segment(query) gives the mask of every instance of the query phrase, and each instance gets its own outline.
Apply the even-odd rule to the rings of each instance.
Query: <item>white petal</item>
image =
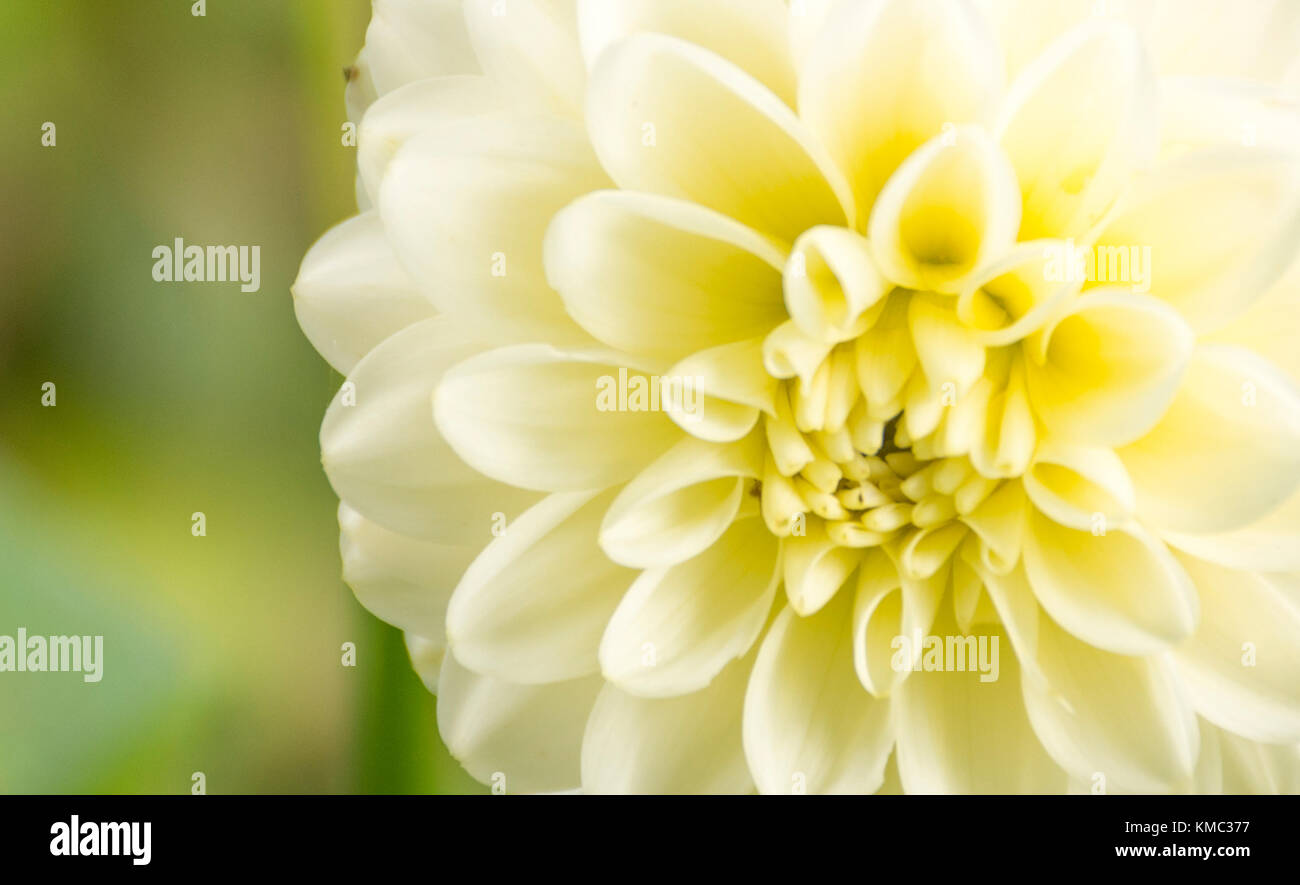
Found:
[[[463,137],[468,128],[479,124],[483,117],[500,117],[513,113],[510,97],[488,78],[480,76],[449,76],[415,81],[386,94],[369,107],[361,122],[358,135],[358,169],[367,192],[374,201],[378,199],[383,176],[393,158],[404,144],[419,134],[431,132],[448,141]]]
[[[839,4],[828,15],[804,61],[800,74],[799,106],[801,114],[849,178],[860,218],[864,221],[885,181],[912,151],[940,132],[946,123],[988,122],[1002,87],[1002,63],[992,37],[983,22],[966,3],[947,0],[874,0]]]
[[[482,348],[445,318],[435,317],[410,327],[384,341],[358,364],[328,409],[320,433],[323,467],[337,494],[362,515],[396,532],[446,543],[480,546],[490,540],[495,513],[512,517],[537,499],[536,495],[494,482],[460,460],[435,427],[430,403],[433,391],[447,369]]]
[[[840,0],[796,0],[792,3],[787,0],[789,41],[793,61],[797,68],[802,67],[815,45],[830,12]]]
[[[606,170],[623,190],[645,190],[696,202],[788,243],[816,224],[842,225],[851,218],[851,201],[835,169],[789,107],[738,67],[699,47],[664,35],[642,33],[626,38],[604,52],[592,74],[587,104],[590,138]]]
[[[1226,7],[1214,0],[1147,0],[1138,6],[1146,14],[1140,15],[1145,34],[1162,75],[1224,76],[1277,81],[1300,45],[1300,10],[1286,0],[1253,0]]]
[[[1199,630],[1173,654],[1198,712],[1216,724],[1248,738],[1268,742],[1300,742],[1300,595],[1296,579],[1230,570],[1188,557],[1179,557],[1199,592],[1203,615]]]
[[[1125,199],[1105,225],[1096,244],[1096,254],[1109,254],[1102,250],[1142,251],[1147,279],[1138,288],[1172,304],[1199,333],[1214,331],[1242,312],[1274,283],[1291,263],[1300,244],[1300,162],[1294,145],[1288,152],[1239,146],[1181,156],[1158,165]]]
[[[1227,346],[1204,346],[1198,349],[1168,412],[1148,435],[1119,451],[1137,489],[1138,509],[1143,518],[1174,531],[1208,533],[1235,529],[1263,516],[1289,497],[1300,481],[1300,391],[1271,364],[1247,351]]]
[[[1047,754],[1030,725],[1022,698],[1020,667],[1003,631],[988,627],[975,627],[973,635],[963,636],[949,617],[944,624],[935,626],[935,637],[953,649],[966,671],[922,671],[912,673],[895,693],[894,710],[898,730],[897,759],[901,781],[907,793],[977,794],[1062,793],[1067,775]],[[955,667],[959,663],[946,658],[946,666]],[[973,651],[968,652],[966,644],[974,640]]]
[[[514,340],[572,343],[590,340],[564,311],[563,303],[547,284],[543,264],[543,237],[554,214],[578,196],[609,186],[578,124],[544,116],[484,117],[458,128],[454,138],[435,131],[413,137],[395,154],[384,175],[378,202],[386,230],[403,265],[439,310],[490,330],[495,342]]]
[[[1030,515],[1024,553],[1025,571],[1040,604],[1062,627],[1092,645],[1120,654],[1150,654],[1163,650],[1193,634],[1199,619],[1197,593],[1184,571],[1164,545],[1138,525],[1102,527],[1102,533],[1078,531],[1061,526],[1034,509]]]
[[[461,14],[461,0],[374,0],[372,17],[366,32],[365,71],[380,96],[413,81],[440,76],[477,73],[479,69]]]
[[[807,793],[872,793],[881,786],[893,741],[888,701],[872,698],[859,682],[854,669],[850,594],[841,594],[818,614],[800,618],[788,607],[778,615],[760,649],[746,695],[744,715],[744,745],[751,772],[760,792],[772,794]]]
[[[340,544],[344,579],[364,607],[379,618],[404,630],[413,631],[428,640],[442,642],[445,637],[445,618],[451,591],[479,550],[474,546],[431,542],[390,531],[364,517],[345,503],[341,503],[338,512],[341,535]]]
[[[1227,794],[1278,794],[1293,795],[1300,792],[1300,744],[1268,744],[1251,741],[1224,730],[1216,730],[1220,750],[1222,773],[1222,791]]]
[[[602,689],[588,722],[582,749],[582,782],[585,793],[723,794],[752,792],[753,784],[745,759],[741,737],[742,710],[745,688],[753,664],[754,654],[730,664],[704,690],[673,698],[645,698],[629,694],[609,683]]]
[[[603,51],[620,39],[638,31],[648,31],[676,37],[709,50],[733,63],[763,83],[790,105],[794,106],[794,77],[786,35],[787,11],[782,0],[711,0],[706,5],[692,0],[578,0],[579,30],[583,52],[590,69]]]
[[[447,628],[457,659],[479,673],[521,684],[555,682],[595,673],[599,668],[597,650],[607,623],[636,574],[611,562],[601,552],[597,543],[599,524],[614,494],[612,490],[598,495],[582,492],[553,494],[520,516],[475,559],[456,588],[447,611]]]
[[[685,201],[647,194],[604,191],[577,200],[554,217],[543,245],[548,281],[564,300],[568,313],[600,342],[630,352],[678,360],[696,351],[764,334],[785,319],[781,286],[782,255],[759,234],[722,215]]]
[[[428,691],[436,695],[442,667],[446,652],[445,642],[441,640],[431,640],[408,631],[404,635],[404,640],[412,666]]]
[[[1199,558],[1235,569],[1269,572],[1287,572],[1300,571],[1300,488],[1296,488],[1283,503],[1260,518],[1239,528],[1224,532],[1208,534],[1198,534],[1164,531],[1160,535],[1169,545]]]
[[[504,779],[502,786],[506,793],[531,793],[574,789],[580,785],[580,759],[582,738],[588,716],[603,683],[598,676],[535,686],[516,685],[474,673],[448,653],[443,660],[438,689],[437,718],[439,732],[452,756],[483,784]]]
[[[1168,661],[1163,657],[1127,657],[1108,653],[1076,640],[1044,616],[1039,623],[1037,661],[1042,677],[1022,671],[1023,696],[1032,726],[1050,755],[1074,777],[1088,780],[1099,772],[1109,782],[1124,789],[1143,792],[1178,792],[1191,786],[1199,750],[1198,724]]]
[[[606,680],[631,694],[649,697],[679,696],[703,689],[732,661],[747,653],[765,624],[781,574],[777,568],[779,544],[758,517],[739,518],[707,551],[674,566],[644,571],[623,598],[608,625],[600,644],[601,669]]]
[[[448,372],[434,394],[434,416],[439,430],[465,462],[487,475],[519,487],[550,491],[569,491],[607,487],[627,480],[667,448],[681,433],[664,414],[648,410],[651,379],[618,355],[605,352],[563,351],[543,345],[519,345],[492,351],[465,361]],[[646,392],[644,404],[631,398],[634,386]],[[620,403],[619,390],[629,393]]]
[[[475,53],[485,72],[506,90],[523,96],[525,101],[560,113],[581,116],[586,74],[577,40],[576,0],[463,0],[465,21]]]
[[[1197,77],[1170,77],[1161,82],[1160,124],[1163,156],[1171,157],[1194,151],[1232,146],[1259,147],[1272,151],[1292,149],[1300,142],[1300,116],[1282,88],[1272,85],[1240,80]]]
[[[686,437],[634,478],[618,496],[605,516],[600,535],[601,548],[615,561],[638,568],[673,565],[706,550],[724,532],[736,516],[749,480],[762,474],[761,436],[753,434],[738,442],[721,446]]]
[[[1039,57],[1051,43],[1078,25],[1099,18],[1121,21],[1131,21],[1129,0],[1108,0],[1103,4],[1093,0],[1054,0],[1050,4],[1037,0],[974,0],[995,33],[1005,59],[1008,73],[1014,76]]]
[[[1117,23],[1100,20],[1081,25],[1056,41],[1017,78],[1010,88],[996,128],[1000,142],[1013,164],[1024,203],[1024,223],[1019,232],[1022,240],[1048,236],[1079,236],[1093,226],[1126,188],[1133,174],[1153,163],[1158,149],[1157,100],[1154,76],[1137,32]]]
[[[1153,298],[1113,289],[1098,289],[1076,300],[1068,315],[1046,331],[1044,361],[1028,360],[1027,377],[1032,406],[1050,433],[1077,442],[1111,447],[1133,441],[1152,428],[1173,399],[1192,351],[1193,335],[1175,311]]]
[[[368,212],[337,225],[318,240],[304,258],[292,288],[294,308],[300,327],[321,355],[342,375],[351,372],[357,362],[388,336],[435,314],[434,308],[399,265],[376,212]]]

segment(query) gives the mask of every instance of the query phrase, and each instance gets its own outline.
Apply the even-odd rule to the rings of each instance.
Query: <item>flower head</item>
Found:
[[[303,330],[347,380],[321,427],[323,464],[339,497],[345,577],[370,610],[406,630],[416,667],[436,694],[442,736],[472,775],[510,790],[856,792],[1300,790],[1300,370],[1291,341],[1300,291],[1299,16],[1289,4],[1033,3],[1026,0],[380,0],[348,96],[359,125],[359,215],[327,234],[306,257],[294,293]]]

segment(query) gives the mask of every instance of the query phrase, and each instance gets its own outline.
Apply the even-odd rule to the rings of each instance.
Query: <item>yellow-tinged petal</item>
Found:
[[[403,86],[381,97],[370,106],[360,123],[357,148],[357,165],[364,187],[372,199],[377,200],[384,175],[390,163],[401,147],[417,135],[431,132],[444,141],[452,141],[466,136],[470,128],[480,124],[484,117],[502,117],[519,113],[509,95],[490,79],[482,76],[460,75],[419,80]]]
[[[1096,255],[1108,254],[1109,249],[1129,253],[1132,268],[1134,255],[1147,267],[1139,288],[1173,305],[1199,334],[1215,330],[1243,312],[1284,274],[1300,246],[1300,151],[1240,146],[1202,151],[1165,161],[1135,186],[1105,224],[1096,242]]]
[[[602,191],[577,200],[559,213],[550,224],[543,244],[548,282],[560,294],[570,315],[599,341],[624,351],[678,360],[696,351],[768,333],[785,319],[780,271],[785,257],[757,233],[720,214],[685,201],[641,193]]]
[[[448,75],[478,73],[480,68],[466,30],[460,0],[374,0],[372,17],[366,32],[365,49],[359,62],[363,69],[362,76],[371,83],[379,96],[417,80]]]
[[[1090,782],[1097,773],[1103,775],[1108,789],[1147,792],[1177,792],[1191,787],[1201,739],[1196,718],[1167,657],[1158,655],[1134,657],[1112,654],[1076,639],[1044,615],[1038,627],[1036,674],[1021,669],[1025,704],[1033,729],[1052,758],[1074,777]]]
[[[1054,439],[1040,446],[1023,479],[1024,488],[1035,507],[1057,523],[1083,531],[1125,524],[1133,515],[1137,504],[1134,489],[1123,463],[1112,449],[1080,446]]]
[[[594,66],[602,52],[620,39],[636,32],[653,32],[676,37],[709,50],[733,63],[764,84],[791,107],[795,105],[795,79],[787,37],[787,10],[782,0],[713,0],[705,5],[693,0],[578,0],[578,22],[582,48],[589,68]]]
[[[785,588],[791,608],[802,617],[812,615],[824,607],[838,592],[858,564],[863,554],[859,549],[841,546],[828,536],[824,521],[817,519],[809,519],[804,535],[792,535],[783,539],[783,563]]]
[[[672,698],[648,698],[629,694],[610,682],[602,688],[587,724],[582,747],[582,784],[584,793],[718,794],[751,793],[754,787],[745,757],[742,741],[742,711],[746,686],[757,651],[728,665],[705,689]]]
[[[936,637],[961,658],[962,672],[955,669],[913,672],[894,694],[894,714],[898,732],[896,749],[900,778],[909,794],[1060,793],[1065,788],[1066,773],[1049,757],[1030,725],[1022,698],[1020,667],[1004,632],[991,624],[973,627],[973,635],[962,635],[950,615],[933,627]],[[958,666],[955,661],[945,660],[949,668]]]
[[[797,240],[784,272],[785,303],[794,322],[805,335],[818,341],[834,343],[853,339],[867,329],[879,314],[891,287],[877,269],[866,240],[849,229],[821,226],[808,231]]]
[[[648,697],[680,696],[704,689],[730,662],[747,654],[768,619],[780,577],[778,566],[779,543],[757,516],[739,518],[709,549],[677,565],[645,571],[633,583],[609,621],[600,644],[601,669],[605,679],[628,693]]]
[[[444,642],[447,605],[456,583],[480,548],[467,544],[450,544],[416,538],[391,531],[367,519],[342,501],[338,510],[343,578],[363,606],[377,617],[404,630],[413,631],[429,641]]]
[[[347,375],[363,357],[390,335],[434,315],[435,308],[398,264],[377,212],[371,211],[341,223],[322,236],[306,254],[292,288],[295,313],[300,327],[319,353],[339,372]]]
[[[1266,515],[1290,496],[1300,482],[1300,390],[1269,362],[1243,349],[1220,345],[1199,347],[1168,411],[1147,435],[1118,451],[1136,487],[1138,513],[1145,519],[1174,532],[1211,533],[1239,528]]]
[[[1145,435],[1158,421],[1174,397],[1195,344],[1191,330],[1175,311],[1155,298],[1114,289],[1091,290],[1073,304],[1069,313],[1046,331],[1044,360],[1027,359],[1027,383],[1033,409],[1050,434],[1077,442],[1103,446],[1123,445]]]
[[[799,111],[848,177],[863,226],[881,188],[906,157],[949,124],[989,121],[1002,88],[1002,63],[992,36],[976,12],[960,0],[872,0],[837,5],[830,11],[806,55],[799,76]]]
[[[842,594],[818,614],[802,618],[788,607],[775,620],[761,646],[745,697],[743,731],[745,753],[758,790],[767,794],[813,793],[867,793],[880,788],[893,740],[888,701],[874,698],[862,688],[854,669],[851,625],[852,595]]]
[[[320,430],[323,467],[336,493],[361,515],[393,531],[442,543],[482,546],[490,539],[495,513],[511,518],[538,499],[536,494],[489,479],[462,460],[436,428],[429,407],[433,390],[451,367],[481,350],[482,346],[445,318],[437,317],[415,324],[385,340],[359,362],[329,407]]]
[[[1128,186],[1134,174],[1154,162],[1158,148],[1157,101],[1155,79],[1138,34],[1132,28],[1107,20],[1095,20],[1080,26],[1059,38],[1011,84],[995,131],[1013,166],[1023,199],[1024,217],[1020,233],[1022,240],[1049,236],[1070,237],[1082,235],[1096,223]]]
[[[504,88],[520,96],[527,103],[577,117],[582,115],[586,73],[578,40],[575,0],[509,0],[505,4],[494,0],[464,0],[464,16],[470,40],[483,70]]]
[[[486,784],[499,774],[504,777],[503,787],[506,793],[535,793],[576,789],[580,783],[579,763],[585,723],[604,682],[597,676],[540,685],[517,685],[478,674],[459,663],[452,654],[444,656],[438,687],[437,719],[439,732],[451,755],[476,779]]]
[[[600,546],[611,559],[632,567],[647,568],[677,564],[704,551],[719,538],[736,517],[749,484],[763,473],[762,435],[754,433],[740,441],[724,445],[712,444],[687,436],[642,471],[622,491],[609,508],[600,531]]]
[[[1275,743],[1300,742],[1300,584],[1294,576],[1247,573],[1228,569],[1186,556],[1179,557],[1200,594],[1203,616],[1197,632],[1174,652],[1174,658],[1199,713],[1216,724],[1246,738]]]
[[[1107,527],[1096,533],[1080,531],[1060,525],[1036,510],[1030,511],[1023,554],[1026,574],[1040,605],[1056,622],[1080,639],[1099,648],[1122,655],[1148,655],[1169,649],[1195,632],[1200,615],[1196,589],[1176,559],[1159,540],[1137,525]]]
[[[764,370],[761,337],[722,345],[697,352],[674,365],[666,375],[667,383],[680,385],[680,402],[670,394],[670,401],[678,405],[668,415],[687,433],[709,442],[730,442],[741,439],[753,429],[761,413],[774,414],[778,382]]]
[[[446,627],[457,660],[480,673],[520,684],[557,682],[598,672],[597,650],[604,628],[636,574],[615,564],[601,553],[597,541],[601,520],[615,493],[611,489],[603,493],[572,492],[552,494],[513,521],[476,558],[455,589],[446,616]]]
[[[574,122],[545,116],[486,117],[449,139],[433,131],[409,139],[388,165],[378,199],[385,228],[404,267],[440,311],[492,331],[494,342],[543,340],[563,344],[591,341],[566,313],[562,301],[547,285],[543,264],[543,237],[554,214],[577,197],[609,186],[580,127]]]
[[[544,345],[517,345],[488,352],[460,363],[445,374],[433,398],[433,414],[438,428],[459,456],[481,473],[522,488],[544,491],[573,491],[605,487],[626,481],[680,438],[681,432],[663,413],[650,410],[653,379],[624,356],[606,351],[564,351]]]
[[[763,85],[721,57],[684,41],[658,34],[639,33],[623,39],[603,52],[592,74],[587,101],[588,125],[591,141],[606,170],[622,189],[647,191],[690,200],[720,212],[787,243],[816,224],[844,224],[853,218],[851,198],[835,167],[790,108]]]
[[[936,136],[910,154],[889,179],[874,204],[867,228],[876,259],[886,276],[901,286],[955,293],[962,289],[964,278],[979,267],[1001,256],[1015,241],[1021,222],[1021,204],[1015,172],[1000,148],[982,128],[963,125]]]

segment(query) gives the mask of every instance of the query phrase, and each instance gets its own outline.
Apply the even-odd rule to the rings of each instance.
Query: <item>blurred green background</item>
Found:
[[[341,580],[334,497],[320,468],[316,431],[340,378],[317,356],[297,328],[288,289],[305,249],[331,225],[354,213],[354,148],[342,146],[344,68],[361,46],[370,12],[368,0],[208,0],[205,18],[191,15],[192,0],[3,0],[0,4],[0,72],[5,110],[0,123],[0,476],[0,633],[104,634],[104,680],[86,685],[78,674],[0,673],[0,792],[189,793],[193,771],[205,772],[208,792],[481,792],[437,741],[433,701],[409,666],[400,634],[362,610]],[[179,236],[194,244],[260,244],[262,291],[242,294],[237,284],[154,283],[152,249]],[[358,644],[357,667],[341,666],[343,642]],[[192,537],[190,514],[206,513],[207,537]],[[57,384],[57,406],[41,407],[41,384]],[[57,124],[57,146],[40,145],[45,121]]]

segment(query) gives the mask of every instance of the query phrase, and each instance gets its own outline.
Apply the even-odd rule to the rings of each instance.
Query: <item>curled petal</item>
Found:
[[[763,459],[760,435],[755,433],[735,443],[717,445],[686,437],[634,478],[612,503],[601,525],[600,542],[603,550],[613,561],[639,568],[674,565],[705,551],[718,539],[737,516],[748,481],[762,475]]]
[[[804,334],[816,340],[833,343],[853,339],[866,330],[879,314],[890,287],[875,266],[867,240],[845,228],[819,227],[806,232],[796,242],[784,275],[785,303],[794,322]]]
[[[935,137],[908,156],[882,189],[870,216],[868,234],[882,271],[900,286],[954,293],[961,291],[966,277],[975,269],[1001,255],[1014,243],[1022,216],[1014,169],[997,144],[980,127],[962,126]]]
[[[1043,361],[1027,360],[1027,381],[1033,409],[1051,434],[1080,442],[1103,446],[1121,445],[1139,438],[1154,426],[1174,397],[1195,343],[1191,331],[1174,310],[1156,299],[1113,289],[1093,290],[1076,301],[1068,314],[1045,331]]]

